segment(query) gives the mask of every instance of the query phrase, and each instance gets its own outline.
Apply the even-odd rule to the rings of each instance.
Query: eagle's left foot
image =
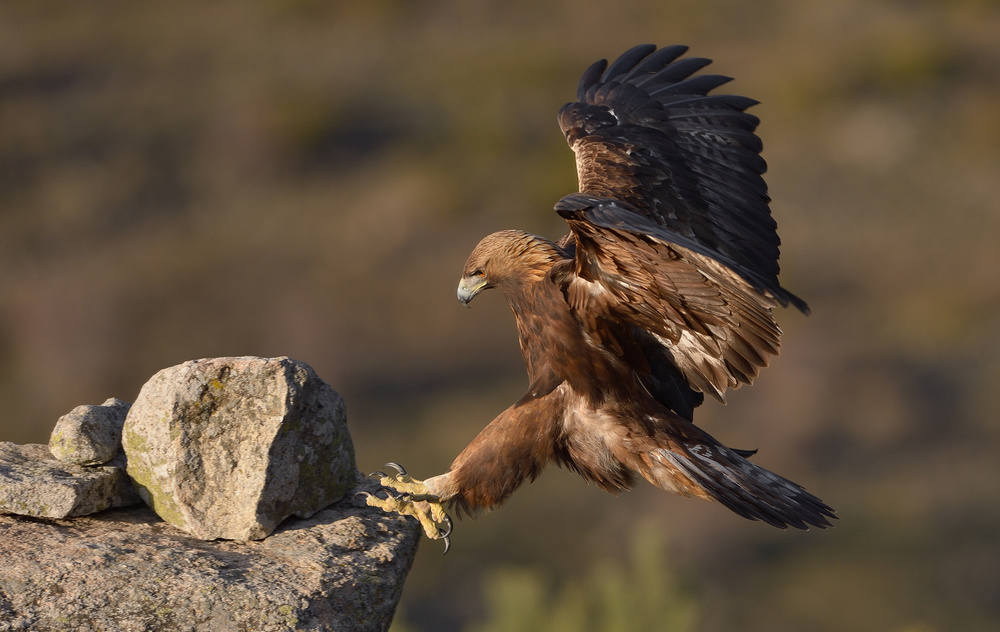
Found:
[[[418,519],[428,538],[444,540],[445,549],[443,553],[448,553],[453,523],[445,511],[439,497],[431,493],[423,482],[410,477],[402,466],[391,462],[382,467],[396,470],[395,474],[390,475],[380,471],[373,472],[369,477],[378,477],[380,484],[385,488],[386,498],[362,492],[366,497],[366,505],[380,508],[384,511],[413,516]],[[399,491],[399,495],[393,493],[389,490]]]

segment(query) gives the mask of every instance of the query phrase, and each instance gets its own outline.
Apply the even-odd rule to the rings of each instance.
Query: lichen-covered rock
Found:
[[[158,372],[142,388],[128,414],[123,433],[123,446],[128,459],[128,472],[137,485],[141,496],[162,518],[198,538],[246,540],[265,538],[283,520],[292,515],[307,517],[336,501],[354,486],[356,467],[343,399],[307,365],[287,358],[239,357],[190,361]]]
[[[270,632],[307,631],[380,632],[388,629],[417,547],[420,528],[415,521],[365,506],[351,495],[307,520],[291,519],[265,540],[246,542],[219,541],[207,542],[193,538],[160,520],[146,507],[109,511],[93,516],[49,523],[8,516],[0,517],[0,631],[56,632],[77,631],[155,632],[169,630],[216,632]],[[378,485],[367,483],[373,493]]]
[[[110,398],[99,406],[88,405],[78,406],[58,420],[50,437],[49,448],[53,456],[63,462],[81,465],[101,465],[113,459],[120,449],[122,429],[130,404],[115,398]]]
[[[86,467],[65,463],[52,457],[47,446],[39,444],[19,445],[0,441],[0,512],[47,518],[61,518],[91,514],[113,507],[123,507],[141,502],[126,474],[124,455],[120,454],[110,464],[94,467]]]

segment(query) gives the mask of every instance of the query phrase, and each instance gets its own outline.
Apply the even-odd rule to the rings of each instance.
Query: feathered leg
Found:
[[[428,538],[445,540],[447,553],[452,522],[443,508],[443,503],[451,503],[456,510],[474,514],[500,504],[526,479],[533,479],[551,457],[554,420],[559,418],[562,401],[554,397],[528,400],[511,406],[484,428],[474,440],[458,455],[447,473],[421,481],[410,478],[399,464],[389,463],[385,467],[397,470],[395,474],[376,473],[387,494],[386,498],[370,495],[366,498],[367,504],[388,511],[416,517],[421,523]]]

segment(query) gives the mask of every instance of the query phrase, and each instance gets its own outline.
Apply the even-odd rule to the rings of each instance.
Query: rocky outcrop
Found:
[[[389,626],[417,545],[420,530],[416,522],[369,508],[351,495],[308,519],[290,519],[265,540],[245,542],[199,540],[162,521],[147,507],[109,511],[83,518],[46,522],[15,516],[0,516],[0,631],[113,630],[121,632],[153,632],[179,630],[214,632],[257,631],[382,631]],[[366,482],[369,492],[378,487]]]
[[[128,471],[143,498],[162,518],[198,538],[247,540],[267,537],[288,516],[307,517],[336,501],[354,486],[356,468],[343,399],[306,364],[285,358],[241,357],[190,361],[158,372],[142,388],[128,414],[123,433],[123,445],[128,461]]]
[[[106,465],[87,467],[65,463],[54,458],[46,445],[37,444],[20,445],[0,441],[0,513],[9,513],[46,518],[62,518],[92,514],[113,507],[123,507],[141,502],[125,472],[124,456],[120,454],[116,459]]]
[[[419,523],[369,507],[351,493],[356,486],[373,494],[379,486],[357,474],[343,400],[306,365],[287,358],[220,358],[188,362],[157,373],[143,388],[130,410],[126,403],[111,399],[102,406],[82,406],[60,419],[50,445],[64,460],[56,459],[48,446],[0,443],[0,515],[0,528],[0,632],[67,630],[161,631],[387,630],[417,546]],[[103,510],[135,503],[134,508]],[[125,451],[117,449],[119,431]]]

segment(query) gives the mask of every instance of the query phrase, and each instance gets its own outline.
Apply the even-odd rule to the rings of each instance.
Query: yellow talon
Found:
[[[397,495],[387,491],[387,497],[383,498],[366,493],[366,504],[386,511],[415,517],[421,524],[427,537],[431,539],[440,539],[444,541],[446,554],[450,546],[450,534],[452,530],[452,521],[445,511],[437,495],[431,494],[424,483],[409,476],[402,467],[394,463],[388,463],[382,467],[396,469],[398,473],[394,475],[389,475],[382,472],[375,472],[371,476],[378,476],[380,484],[385,488],[397,491],[402,494]]]

